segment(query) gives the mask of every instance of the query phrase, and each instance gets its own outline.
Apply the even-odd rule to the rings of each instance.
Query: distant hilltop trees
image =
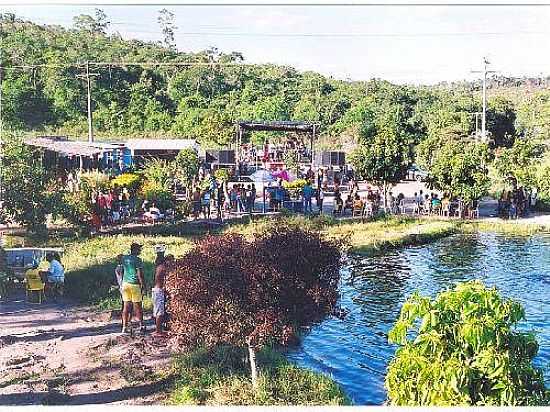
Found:
[[[429,86],[398,85],[379,79],[364,81],[338,80],[311,71],[301,72],[292,67],[270,64],[248,64],[241,52],[223,53],[214,48],[195,53],[178,50],[173,42],[177,29],[173,14],[164,8],[151,23],[157,26],[160,41],[152,42],[124,38],[113,30],[108,16],[98,8],[94,15],[77,15],[71,28],[37,24],[22,20],[10,13],[0,14],[2,97],[3,130],[86,138],[88,131],[86,62],[89,68],[94,134],[99,139],[118,139],[131,136],[188,138],[195,139],[205,147],[219,147],[233,142],[236,120],[301,120],[321,123],[319,148],[352,150],[369,131],[384,113],[398,113],[396,127],[414,145],[451,127],[458,136],[472,136],[476,130],[475,113],[481,111],[480,82],[455,82]],[[498,75],[489,81],[488,128],[496,146],[511,146],[516,136],[539,135],[548,139],[549,109],[548,77],[515,79]],[[244,137],[262,145],[274,133],[256,132]]]

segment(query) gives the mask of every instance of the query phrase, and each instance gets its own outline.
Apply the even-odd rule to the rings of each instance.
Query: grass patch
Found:
[[[550,233],[550,226],[541,224],[523,223],[520,221],[472,221],[461,223],[460,230],[465,233],[488,232],[498,233],[507,235],[528,236],[540,233]]]
[[[66,294],[81,303],[94,304],[101,309],[119,309],[121,305],[119,290],[112,287],[115,282],[114,270],[116,266],[116,255],[128,253],[131,243],[136,242],[144,245],[142,254],[147,290],[152,286],[155,254],[153,246],[158,243],[166,244],[168,252],[177,256],[182,255],[192,247],[193,243],[192,239],[172,236],[119,235],[98,237],[89,239],[73,241],[63,245],[65,252],[63,256],[63,263],[66,269]],[[151,308],[151,300],[147,296],[144,300],[144,306],[146,310]]]
[[[365,221],[353,220],[338,220],[326,215],[317,216],[285,215],[279,217],[260,218],[249,223],[237,220],[222,228],[203,227],[194,225],[150,228],[151,233],[108,235],[92,238],[78,238],[62,231],[58,231],[46,241],[39,242],[35,239],[26,239],[26,245],[63,247],[65,251],[63,260],[66,270],[66,290],[68,295],[79,302],[96,305],[101,310],[119,309],[121,304],[119,290],[113,287],[115,262],[117,254],[128,253],[131,242],[137,242],[144,245],[142,257],[145,265],[145,274],[149,289],[152,281],[155,257],[153,247],[157,243],[167,244],[168,252],[180,257],[192,248],[196,240],[208,233],[215,234],[222,232],[240,233],[251,239],[257,232],[265,229],[280,219],[286,223],[321,232],[329,237],[343,240],[351,252],[363,254],[377,254],[393,248],[424,244],[455,233],[494,232],[512,235],[529,235],[550,231],[548,226],[524,223],[520,221],[479,221],[443,220],[397,216],[383,216]],[[144,308],[150,311],[151,305],[150,298],[146,296],[144,300]],[[9,243],[20,243],[22,238],[12,237]]]
[[[0,389],[2,389],[12,385],[15,385],[24,383],[29,380],[33,379],[37,379],[39,376],[39,374],[35,372],[24,372],[22,375],[16,376],[4,381],[0,382]]]
[[[260,373],[257,389],[253,388],[249,375],[248,363],[244,349],[230,346],[219,346],[211,350],[198,349],[188,354],[180,355],[175,359],[173,373],[175,381],[168,403],[174,405],[318,405],[350,405],[349,401],[340,387],[328,377],[290,364],[283,356],[270,349],[265,349],[258,354]]]
[[[363,254],[375,254],[389,249],[406,246],[423,244],[457,232],[459,227],[456,221],[436,221],[406,217],[391,217],[380,218],[367,222],[345,222],[327,227],[323,231],[330,237],[344,239],[351,252]]]

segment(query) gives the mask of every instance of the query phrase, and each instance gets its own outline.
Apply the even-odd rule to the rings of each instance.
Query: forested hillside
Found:
[[[43,26],[21,20],[10,14],[0,15],[0,23],[3,106],[2,112],[5,129],[69,135],[73,138],[85,138],[87,131],[87,100],[84,62],[89,61],[92,78],[93,122],[96,136],[106,139],[114,139],[130,136],[165,136],[197,139],[207,146],[226,145],[234,136],[234,121],[241,119],[266,120],[308,120],[321,122],[324,145],[349,148],[363,132],[373,114],[381,110],[398,112],[399,122],[416,143],[450,126],[464,136],[476,130],[473,113],[481,110],[479,86],[464,82],[434,86],[400,86],[381,80],[351,82],[331,79],[314,72],[299,72],[291,67],[272,65],[249,65],[240,53],[223,54],[214,49],[192,54],[175,49],[169,18],[159,30],[164,33],[165,41],[156,43],[127,39],[115,34],[108,35],[108,17],[99,10],[95,16],[76,16],[74,27]],[[497,146],[510,146],[516,135],[527,134],[549,137],[550,98],[547,79],[517,79],[495,78],[490,86],[488,125]],[[162,61],[162,65],[140,63]],[[259,132],[252,138],[262,139]]]

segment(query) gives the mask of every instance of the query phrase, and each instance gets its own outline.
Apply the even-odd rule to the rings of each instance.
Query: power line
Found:
[[[236,32],[188,32],[178,33],[178,35],[191,36],[226,36],[249,37],[395,37],[399,38],[404,37],[443,37],[466,36],[490,36],[513,35],[548,35],[550,32],[521,31],[515,32],[462,32],[440,33],[258,33]]]

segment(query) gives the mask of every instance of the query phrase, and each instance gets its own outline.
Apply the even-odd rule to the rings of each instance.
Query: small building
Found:
[[[132,167],[140,168],[148,158],[155,158],[173,160],[182,149],[194,149],[199,155],[200,147],[195,140],[185,139],[130,139],[125,142],[101,142],[71,141],[65,136],[42,136],[25,140],[25,144],[43,149],[43,163],[48,168],[60,171],[83,170],[99,170],[117,173]]]
[[[130,139],[124,144],[126,149],[128,149],[133,164],[137,167],[143,164],[146,159],[151,158],[156,158],[168,160],[173,160],[181,150],[188,149],[192,149],[199,153],[200,149],[200,145],[195,140],[189,139]]]
[[[54,169],[61,171],[65,170],[67,171],[79,169],[84,170],[90,170],[94,169],[103,170],[120,167],[128,160],[128,152],[125,148],[124,144],[120,143],[87,142],[81,141],[71,141],[65,136],[38,136],[40,137],[26,139],[25,144],[43,149],[43,163],[47,168]]]

